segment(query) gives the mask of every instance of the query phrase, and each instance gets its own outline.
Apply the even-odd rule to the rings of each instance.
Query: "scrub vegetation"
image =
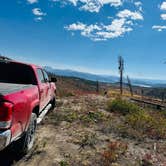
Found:
[[[166,163],[166,115],[164,110],[158,110],[146,107],[142,107],[130,101],[129,97],[129,92],[126,90],[123,97],[120,98],[118,94],[118,89],[110,87],[108,93],[104,95],[104,90],[100,89],[100,93],[96,93],[95,84],[85,82],[84,89],[76,86],[77,81],[74,86],[70,77],[68,81],[66,81],[67,78],[61,79],[59,83],[62,85],[57,94],[57,107],[49,112],[49,113],[38,127],[36,136],[37,138],[36,144],[31,152],[25,156],[15,161],[14,160],[10,163],[17,166],[22,166],[29,165],[34,166],[38,165],[43,166],[92,166],[90,165],[99,166],[160,166],[158,165],[164,166]],[[63,90],[63,86],[68,86],[69,91]],[[88,90],[88,85],[89,83],[90,90]]]

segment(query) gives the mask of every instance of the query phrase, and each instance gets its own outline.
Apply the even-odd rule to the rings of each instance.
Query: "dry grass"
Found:
[[[125,154],[128,148],[127,144],[122,142],[116,141],[112,142],[110,142],[107,147],[107,151],[106,149],[102,154],[102,163],[103,161],[102,165],[104,166],[108,166],[112,163],[117,161],[120,156]]]
[[[121,100],[108,102],[108,98],[97,95],[83,95],[81,96],[75,96],[65,97],[58,100],[57,108],[48,114],[40,127],[39,127],[37,135],[38,139],[37,144],[38,148],[34,150],[32,157],[25,160],[20,161],[20,166],[30,165],[33,166],[39,165],[44,166],[50,166],[54,165],[61,166],[92,166],[90,165],[99,166],[127,166],[131,165],[142,166],[147,164],[151,164],[154,166],[163,164],[165,160],[166,141],[160,139],[165,137],[165,116],[163,113],[155,112],[151,110],[145,110],[127,101],[121,101]],[[106,109],[107,103],[109,107],[109,111]]]

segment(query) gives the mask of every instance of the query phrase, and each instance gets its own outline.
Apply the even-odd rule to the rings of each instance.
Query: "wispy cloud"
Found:
[[[160,10],[165,11],[166,11],[166,2],[163,2],[160,6]],[[166,14],[161,14],[160,16],[162,20],[166,20]]]
[[[160,6],[161,11],[162,10],[166,10],[166,1],[164,1]]]
[[[79,31],[82,36],[87,37],[94,41],[107,41],[105,40],[116,38],[124,35],[125,33],[133,31],[134,25],[135,25],[135,21],[144,19],[141,10],[142,12],[142,4],[140,1],[136,1],[135,3],[130,1],[130,3],[131,3],[136,7],[137,11],[130,11],[129,9],[125,9],[121,11],[119,11],[116,15],[112,16],[111,15],[112,22],[111,20],[110,24],[105,24],[102,22],[95,23],[89,24],[81,22],[79,22],[73,23],[65,27],[66,30],[74,32]],[[98,13],[100,10],[104,5],[108,5],[115,8],[122,6],[124,1],[122,0],[65,0],[67,1],[80,9],[81,10]],[[58,0],[52,0],[55,1],[60,1]]]
[[[166,30],[166,26],[155,25],[151,28],[160,32],[164,30]]]
[[[65,3],[63,2],[70,3],[75,6],[76,6],[81,10],[92,12],[99,12],[101,8],[105,5],[109,5],[113,7],[118,7],[122,5],[123,4],[122,0],[51,0],[55,2],[60,2]]]
[[[32,8],[32,13],[36,16],[35,19],[35,21],[41,21],[46,14],[47,13],[42,12],[40,8],[34,8],[33,10]]]
[[[34,20],[38,22],[38,21],[42,21],[43,19],[43,17],[36,17]]]
[[[73,23],[66,26],[65,27],[66,30],[71,31],[73,35],[75,31],[79,31],[82,36],[87,37],[94,41],[101,41],[116,38],[124,35],[125,33],[133,31],[135,24],[136,26],[135,21],[142,20],[144,19],[142,13],[142,5],[141,1],[135,1],[135,2],[128,0],[50,0],[55,3],[59,2],[67,5],[70,4],[76,7],[80,10],[89,11],[87,12],[95,13],[99,13],[100,11],[105,5],[110,6],[110,10],[112,7],[115,8],[117,12],[122,7],[124,3],[132,3],[132,4],[136,9],[136,11],[130,11],[129,9],[125,9],[118,12],[113,16],[112,17],[110,23],[104,24],[106,23],[101,22],[95,23],[86,23],[77,21]],[[41,21],[46,14],[46,13],[42,12],[40,8],[36,8],[32,9],[32,11],[35,16],[35,21]],[[37,1],[39,0],[28,0],[30,4],[38,2]],[[108,19],[108,17],[105,18]]]
[[[35,8],[33,9],[32,10],[33,14],[37,16],[45,16],[47,14],[43,12],[42,12],[40,8]]]
[[[141,1],[137,1],[135,2],[134,3],[134,4],[138,9],[141,13],[143,10],[143,6],[142,8],[143,5]]]
[[[27,0],[28,3],[33,4],[38,2],[38,0]]]
[[[152,28],[153,29],[159,32],[164,31],[162,30],[166,30],[166,25],[153,25]],[[159,6],[159,8],[162,12],[166,11],[166,1],[163,1]],[[162,13],[160,16],[162,20],[166,20],[166,13]]]
[[[128,10],[123,10],[117,14],[117,18],[113,19],[113,20],[110,24],[106,25],[102,23],[98,24],[92,24],[88,25],[80,22],[74,23],[68,26],[65,26],[65,30],[66,29],[73,32],[76,31],[80,31],[81,35],[89,38],[94,41],[107,41],[105,40],[116,38],[124,35],[125,33],[133,31],[133,27],[134,23],[133,21],[138,20],[143,20],[143,16],[139,13],[135,12],[132,12]]]
[[[120,11],[117,15],[118,17],[123,18],[131,18],[133,20],[143,20],[143,17],[141,13],[139,12],[133,12],[127,9],[126,9],[122,11]]]
[[[162,20],[166,20],[166,14],[162,14],[160,15]]]

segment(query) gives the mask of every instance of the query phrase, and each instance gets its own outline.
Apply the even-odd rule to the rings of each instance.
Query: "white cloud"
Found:
[[[166,30],[166,25],[155,25],[151,27],[153,28],[152,29],[156,30],[156,31],[160,32],[164,30]],[[166,11],[166,1],[164,1],[164,3],[163,1],[161,5],[159,5],[160,10],[165,11]],[[162,20],[166,20],[166,14],[164,13],[160,15],[160,16]]]
[[[33,19],[38,22],[38,21],[42,21],[44,16],[47,14],[43,12],[42,12],[40,8],[35,8],[31,10],[33,11],[32,12],[36,17]]]
[[[74,7],[75,6],[77,5],[77,1],[79,0],[67,0],[72,3],[73,3]]]
[[[151,28],[160,32],[164,30],[166,30],[166,26],[155,25]]]
[[[166,11],[166,1],[165,1],[160,5],[160,9],[164,11]],[[166,20],[166,14],[161,14],[160,16],[162,20]]]
[[[134,4],[138,9],[141,13],[143,11],[142,2],[141,1],[137,1],[135,2],[134,3]]]
[[[79,1],[85,4],[79,9],[82,9],[86,11],[95,12],[99,12],[101,8],[105,5],[109,5],[112,6],[117,7],[122,5],[122,1],[120,0],[81,0]]]
[[[85,29],[86,27],[86,25],[82,23],[78,22],[77,24],[75,23],[72,24],[66,27],[64,27],[68,30],[74,30],[72,31],[80,30],[81,31]]]
[[[94,2],[92,1],[88,1],[90,2],[86,2],[84,6],[83,4],[82,8],[81,6],[80,9],[83,10],[91,12],[99,12],[99,11],[102,6],[99,1]]]
[[[160,7],[161,10],[166,10],[166,2],[163,2]]]
[[[36,17],[34,20],[38,22],[38,21],[42,21],[43,19],[43,17]]]
[[[63,3],[64,2],[68,2],[74,5],[74,6],[78,6],[80,10],[83,10],[91,12],[99,12],[101,8],[105,5],[109,5],[115,7],[121,6],[123,4],[122,0],[53,0],[51,1],[57,2],[58,2],[58,1]]]
[[[138,1],[134,2],[135,6],[140,7],[138,6],[142,6],[142,2]]]
[[[166,14],[161,14],[161,18],[162,20],[166,20]]]
[[[130,10],[126,9],[122,11],[120,11],[117,15],[118,17],[123,18],[131,18],[133,20],[143,20],[143,17],[141,13],[136,11],[137,12],[131,12]]]
[[[43,13],[40,8],[35,8],[33,9],[32,10],[33,14],[36,16],[45,16],[46,14],[47,13]]]
[[[106,25],[104,24],[92,24],[88,25],[80,22],[71,24],[71,25],[65,27],[66,30],[74,32],[76,31],[80,31],[81,35],[89,38],[94,41],[105,41],[109,39],[113,39],[122,36],[128,32],[134,31],[133,30],[133,25],[134,25],[133,21],[129,20],[126,18],[115,18],[111,23]]]
[[[28,3],[33,4],[38,2],[38,0],[27,0]]]
[[[113,19],[111,23],[106,25],[107,24],[100,23],[92,24],[88,25],[80,22],[74,23],[68,26],[65,26],[65,29],[69,31],[75,32],[76,31],[80,31],[80,33],[81,35],[89,38],[94,41],[101,41],[116,38],[122,36],[127,33],[133,31],[133,30],[135,23],[136,20],[142,20],[144,19],[141,13],[136,11],[134,12],[126,9],[122,11],[121,11],[117,14],[115,18],[111,18]]]

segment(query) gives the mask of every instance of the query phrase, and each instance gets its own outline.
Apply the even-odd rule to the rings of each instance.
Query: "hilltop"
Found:
[[[165,112],[153,109],[149,107],[143,107],[130,102],[130,94],[126,85],[122,99],[119,98],[119,89],[118,84],[99,83],[100,87],[100,91],[96,92],[97,82],[73,77],[69,77],[57,76],[57,105],[55,109],[51,110],[38,127],[36,137],[37,140],[33,149],[25,156],[19,156],[7,149],[0,154],[0,164],[5,165],[24,166],[29,165],[34,166],[38,165],[45,166],[45,165],[50,166],[101,166],[156,166],[160,165],[163,166],[166,161],[166,155],[165,150],[166,146],[166,121]]]

